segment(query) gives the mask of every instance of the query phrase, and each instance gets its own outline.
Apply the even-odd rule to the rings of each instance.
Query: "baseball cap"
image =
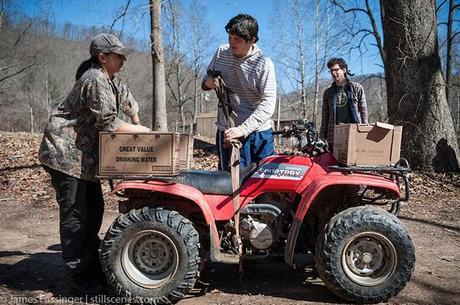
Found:
[[[90,48],[90,52],[91,56],[95,56],[102,52],[103,53],[115,53],[127,56],[131,51],[130,49],[126,48],[116,36],[111,34],[107,34],[103,33],[98,35],[91,41]]]

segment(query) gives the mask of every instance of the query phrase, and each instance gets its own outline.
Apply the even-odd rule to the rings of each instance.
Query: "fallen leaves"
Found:
[[[48,206],[56,205],[54,198],[55,194],[50,182],[50,176],[42,169],[38,159],[38,151],[41,140],[41,134],[17,133],[0,133],[0,144],[2,148],[0,152],[0,204],[5,201],[13,201],[20,205],[28,204]],[[402,208],[402,215],[421,218],[426,220],[435,219],[452,223],[458,223],[459,216],[458,207],[460,203],[460,174],[440,174],[425,172],[412,172],[409,177],[411,188],[411,198],[408,204]],[[201,138],[196,138],[194,144],[194,159],[192,169],[209,170],[216,170],[218,162],[215,145]],[[107,205],[117,205],[118,197],[109,195],[110,189],[108,181],[103,181],[103,190]]]
[[[38,152],[42,136],[40,134],[18,133],[0,133],[0,147],[2,148],[0,152],[0,204],[6,201],[13,202],[18,205],[31,204],[41,206],[53,206],[58,204],[54,201],[55,193],[51,185],[50,177],[42,168],[38,158]],[[197,138],[195,141],[193,169],[212,170],[217,169],[218,159],[213,145]],[[107,206],[116,206],[119,198],[109,194],[111,190],[108,181],[106,180],[102,182],[105,201]]]

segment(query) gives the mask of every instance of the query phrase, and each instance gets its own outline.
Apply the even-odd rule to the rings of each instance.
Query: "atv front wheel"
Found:
[[[402,290],[411,277],[415,261],[415,252],[412,241],[405,227],[396,217],[381,209],[374,207],[354,207],[341,212],[332,218],[317,242],[315,254],[315,259],[320,277],[331,291],[337,295],[349,301],[363,303],[376,303],[384,301],[397,294]]]
[[[101,246],[101,260],[103,268],[109,283],[120,295],[142,303],[172,303],[182,298],[194,285],[199,276],[200,259],[199,254],[199,235],[189,220],[184,217],[177,212],[159,208],[151,208],[147,207],[140,210],[132,210],[127,214],[122,215],[117,218],[109,229]]]

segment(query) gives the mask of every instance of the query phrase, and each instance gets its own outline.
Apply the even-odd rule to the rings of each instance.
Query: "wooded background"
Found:
[[[277,71],[278,85],[279,117],[283,120],[306,118],[319,126],[323,91],[331,82],[325,64],[329,58],[357,56],[370,52],[378,54],[377,64],[381,65],[384,73],[369,75],[356,75],[350,79],[363,84],[369,105],[370,122],[383,121],[404,125],[403,156],[407,156],[415,167],[433,167],[440,170],[458,169],[458,136],[460,132],[460,26],[460,4],[452,0],[369,1],[287,0],[268,2],[273,12],[269,28],[259,30],[272,33],[271,40],[263,51],[273,59]],[[13,131],[41,132],[52,110],[64,99],[74,83],[75,71],[79,64],[89,57],[89,41],[100,32],[113,32],[135,51],[129,58],[121,77],[127,82],[140,107],[140,117],[143,125],[152,126],[152,65],[150,42],[137,39],[122,30],[114,31],[114,25],[122,23],[133,14],[148,14],[149,2],[140,13],[128,0],[120,2],[119,14],[105,28],[83,27],[70,24],[55,24],[45,10],[42,15],[31,18],[17,10],[16,1],[0,0],[0,130]],[[166,100],[168,130],[189,131],[199,114],[215,110],[217,103],[214,94],[200,91],[201,80],[216,47],[226,41],[218,41],[209,29],[206,6],[203,1],[193,0],[186,3],[180,0],[157,1],[161,6],[161,25],[164,48]],[[434,166],[433,160],[439,159],[439,149],[454,153],[454,161],[439,167]],[[440,148],[440,144],[443,139],[448,143]]]

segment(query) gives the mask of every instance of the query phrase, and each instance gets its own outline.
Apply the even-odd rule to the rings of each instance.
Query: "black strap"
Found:
[[[240,214],[239,210],[240,204],[239,192],[240,184],[239,178],[240,174],[239,169],[239,162],[241,143],[238,141],[231,141],[231,162],[230,166],[233,197],[232,201],[233,201],[235,233],[233,241],[241,260],[242,250],[242,243],[239,228],[240,224],[239,223]],[[217,78],[218,82],[218,85],[215,89],[219,102],[218,106],[222,108],[227,124],[227,128],[235,127],[235,123],[231,115],[233,112],[233,108],[230,101],[230,89],[227,88],[223,79],[222,79],[220,71],[208,71],[207,73],[209,77]]]
[[[111,86],[112,90],[112,91],[115,96],[116,103],[117,115],[119,114],[120,100],[120,98],[118,88],[112,80],[109,81],[109,82]]]

